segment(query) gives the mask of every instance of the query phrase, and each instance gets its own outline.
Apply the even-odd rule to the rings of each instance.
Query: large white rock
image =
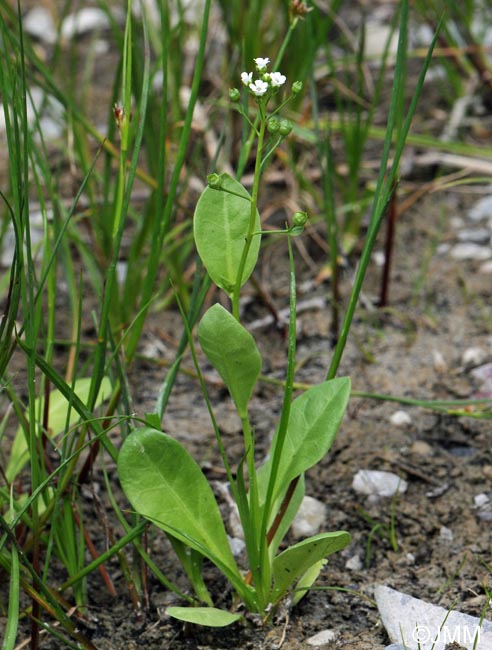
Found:
[[[450,611],[442,607],[434,605],[384,586],[378,585],[375,590],[375,596],[381,618],[390,639],[394,643],[403,643],[407,650],[445,650],[446,646],[455,642],[467,648],[475,648],[475,650],[492,650],[492,622],[475,617],[455,611]],[[476,647],[473,645],[477,637]]]

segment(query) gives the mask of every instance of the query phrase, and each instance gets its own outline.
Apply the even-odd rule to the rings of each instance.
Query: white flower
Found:
[[[279,87],[285,83],[286,79],[284,75],[279,72],[273,72],[269,74],[271,85],[274,87]]]
[[[257,96],[259,97],[264,95],[267,91],[269,87],[268,83],[259,79],[254,81],[256,82],[250,84],[249,87],[252,93]]]
[[[266,69],[267,65],[269,64],[270,60],[269,58],[255,58],[254,61],[256,65],[258,71],[260,72]]]
[[[246,72],[242,72],[241,75],[241,80],[244,85],[249,86],[252,82],[253,73],[252,72],[248,73]]]

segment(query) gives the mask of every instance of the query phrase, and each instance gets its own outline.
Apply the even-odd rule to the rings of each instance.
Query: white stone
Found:
[[[474,497],[474,501],[475,507],[480,508],[489,503],[490,500],[487,494],[483,493],[480,493]]]
[[[407,482],[395,474],[390,472],[377,470],[359,470],[353,478],[352,487],[356,492],[367,495],[372,495],[380,497],[393,497],[397,492],[401,494],[405,492],[408,486]]]
[[[439,534],[440,539],[444,541],[453,541],[454,536],[452,530],[445,526],[441,526]]]
[[[488,274],[492,274],[492,260],[490,260],[481,265],[478,270],[479,273]]]
[[[458,238],[461,242],[471,242],[479,244],[486,244],[490,242],[491,234],[490,230],[487,228],[478,228],[476,229],[464,229],[460,230],[457,234]]]
[[[411,416],[407,412],[402,410],[398,410],[391,415],[390,420],[393,425],[398,426],[403,426],[410,425],[412,422]]]
[[[231,549],[233,555],[236,557],[240,556],[243,552],[245,548],[245,541],[242,539],[228,536],[229,545]]]
[[[57,34],[52,16],[49,10],[43,7],[34,7],[25,15],[22,22],[24,31],[33,37],[38,39],[46,44],[51,45],[56,42]]]
[[[306,643],[314,647],[321,647],[330,643],[337,638],[337,631],[326,629],[319,632],[306,640]]]
[[[439,350],[433,350],[432,353],[433,362],[434,368],[437,372],[442,373],[447,373],[447,364],[443,355]]]
[[[450,251],[450,256],[457,260],[478,260],[483,261],[492,258],[492,250],[489,246],[484,246],[473,243],[459,243],[452,247]]]
[[[308,537],[317,534],[320,530],[324,523],[326,518],[326,505],[323,503],[309,496],[304,496],[297,514],[292,524],[292,533],[295,538],[299,538]]]
[[[359,555],[354,555],[346,561],[345,566],[346,569],[356,571],[360,571],[363,567],[363,563]]]
[[[471,365],[476,366],[480,364],[484,361],[487,356],[487,352],[483,348],[477,347],[471,347],[466,349],[463,353],[462,358],[462,364],[466,366]]]
[[[454,641],[469,648],[473,647],[475,636],[478,635],[475,650],[490,650],[492,646],[492,623],[486,619],[482,621],[478,618],[455,611],[449,611],[442,607],[431,604],[384,586],[378,585],[375,590],[375,597],[381,618],[390,639],[393,643],[403,643],[407,650],[443,650]]]
[[[483,219],[489,219],[492,215],[492,195],[486,196],[477,201],[470,210],[468,214],[469,218],[475,221],[479,221]]]
[[[77,12],[67,15],[63,21],[61,27],[61,34],[62,38],[69,40],[75,37],[98,30],[110,28],[110,23],[108,15],[103,10],[96,8],[82,8]]]

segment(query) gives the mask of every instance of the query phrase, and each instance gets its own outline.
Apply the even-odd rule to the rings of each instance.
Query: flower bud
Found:
[[[269,133],[273,135],[274,134],[278,133],[280,129],[280,121],[277,117],[273,117],[268,120],[267,125],[267,129]]]
[[[231,88],[229,91],[229,97],[230,101],[236,103],[240,101],[241,96],[240,91],[236,88]]]
[[[118,104],[114,104],[113,109],[113,114],[116,124],[117,128],[121,131],[121,130],[126,124],[126,115],[125,110],[122,106]]]
[[[307,213],[304,211],[298,211],[294,213],[292,220],[295,227],[303,227],[307,224],[308,217]]]
[[[209,188],[216,190],[220,190],[222,186],[222,178],[219,174],[215,173],[213,173],[207,176],[207,183]]]
[[[280,135],[284,137],[288,135],[289,135],[293,128],[293,123],[289,120],[285,119],[281,119],[280,121],[279,130]]]
[[[295,81],[292,85],[292,93],[295,95],[299,94],[302,90],[303,86],[303,83],[300,81]]]

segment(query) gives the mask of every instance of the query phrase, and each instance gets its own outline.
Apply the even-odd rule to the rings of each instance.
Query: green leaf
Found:
[[[338,378],[324,382],[309,389],[293,401],[281,457],[275,460],[279,465],[274,494],[275,499],[286,490],[291,481],[319,462],[325,455],[329,449],[335,437],[344,414],[350,394],[350,378]],[[264,470],[269,477],[271,464],[275,456],[275,437],[269,459]]]
[[[167,614],[179,620],[205,626],[216,627],[224,627],[242,619],[242,615],[232,613],[228,611],[210,607],[169,607],[166,611]]]
[[[202,348],[207,357],[219,373],[230,392],[240,417],[246,417],[248,403],[261,370],[262,360],[253,337],[229,312],[217,303],[205,313],[199,325],[197,335]]]
[[[70,417],[68,423],[68,428],[74,426],[80,419],[80,415],[70,404],[59,390],[50,391],[48,421],[49,428],[47,432],[48,437],[52,438],[65,431],[70,408]],[[17,431],[12,445],[10,457],[5,473],[9,482],[13,481],[28,461],[30,454],[27,443],[24,429],[21,425]],[[82,402],[86,403],[89,395],[92,378],[81,378],[76,381],[73,387],[73,391]],[[111,382],[107,377],[102,380],[97,401],[94,408],[96,408],[111,395]],[[35,400],[35,412],[42,415],[44,407],[44,396]]]
[[[251,209],[251,198],[241,183],[225,173],[220,178],[221,189],[205,188],[196,206],[194,217],[194,234],[197,250],[210,276],[215,284],[230,294],[234,289],[236,283],[238,270],[249,228]],[[261,240],[260,235],[256,235],[252,241],[243,274],[241,284],[244,284],[249,277],[257,261]],[[254,229],[256,233],[261,230],[260,216],[257,211]]]
[[[276,603],[296,581],[319,562],[328,556],[346,547],[350,541],[350,534],[344,531],[338,531],[329,533],[323,533],[309,538],[285,550],[275,558],[272,564],[274,585],[272,595],[272,603]]]
[[[295,592],[293,595],[292,602],[293,606],[297,605],[309,590],[317,579],[322,569],[327,562],[327,561],[325,558],[312,565],[301,577],[297,583]]]
[[[152,521],[157,526],[207,557],[218,566],[233,583],[242,581],[232,554],[216,500],[208,483],[199,466],[180,443],[158,430],[150,428],[141,428],[132,432],[123,443],[118,458],[118,471],[121,484],[126,495],[135,510]]]

